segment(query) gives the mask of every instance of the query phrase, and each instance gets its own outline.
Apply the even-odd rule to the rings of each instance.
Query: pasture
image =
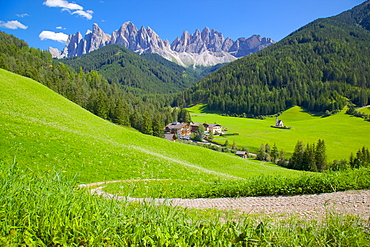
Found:
[[[265,166],[234,156],[202,148],[167,141],[163,139],[142,134],[132,129],[113,124],[98,117],[71,102],[35,81],[0,69],[0,136],[0,160],[11,163],[15,158],[19,165],[33,169],[45,171],[55,169],[60,169],[69,174],[78,174],[81,183],[122,179],[179,179],[205,181],[239,179],[261,175],[273,175],[292,176],[301,173],[275,166]]]
[[[237,196],[271,194],[319,193],[327,190],[356,189],[368,188],[369,174],[367,168],[340,173],[318,174],[313,175],[245,159],[203,148],[171,142],[158,138],[144,135],[132,129],[115,125],[99,118],[36,82],[0,69],[0,192],[0,246],[223,246],[275,245],[280,246],[324,246],[331,245],[346,246],[350,245],[365,246],[369,245],[368,222],[352,215],[342,216],[328,211],[320,220],[302,219],[295,215],[275,216],[253,215],[230,211],[220,211],[192,210],[155,205],[151,203],[136,204],[125,201],[108,200],[98,196],[91,196],[86,189],[77,187],[79,183],[125,179],[168,179],[173,181],[164,183],[157,182],[136,184],[141,187],[137,192],[141,195],[165,189],[171,191],[167,196],[181,188],[181,195],[197,192],[188,197],[206,196]],[[225,118],[225,126],[229,127],[230,132],[239,130],[232,125],[232,118]],[[256,129],[260,120],[253,120]],[[117,184],[119,190],[126,184]],[[136,185],[129,184],[130,189]]]
[[[289,109],[279,116],[279,119],[283,121],[284,125],[292,127],[291,129],[282,129],[272,128],[271,125],[275,125],[275,117],[268,117],[262,120],[258,119],[230,117],[220,115],[206,112],[204,105],[198,105],[187,109],[191,112],[192,122],[218,123],[227,128],[229,133],[238,133],[239,135],[225,137],[213,140],[223,145],[227,139],[231,145],[235,140],[238,146],[247,147],[250,152],[258,152],[260,146],[267,143],[272,147],[275,143],[279,150],[283,149],[289,156],[292,153],[298,140],[307,143],[317,143],[318,139],[324,139],[327,150],[327,156],[329,161],[335,160],[348,159],[351,153],[355,153],[364,145],[370,148],[370,122],[364,121],[363,119],[347,115],[344,111],[328,117],[313,116],[297,106]]]

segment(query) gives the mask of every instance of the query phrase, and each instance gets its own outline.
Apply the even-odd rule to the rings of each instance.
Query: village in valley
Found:
[[[219,144],[212,141],[214,136],[223,136],[227,130],[227,129],[222,126],[218,124],[198,123],[181,123],[177,121],[167,125],[164,129],[165,140],[166,139],[170,141],[180,140],[192,142],[197,143],[202,143],[206,145],[221,147],[228,149],[227,144],[223,146]],[[245,150],[236,150],[235,154],[243,158],[247,158],[249,153]],[[233,149],[236,149],[236,143],[233,144]]]
[[[216,136],[218,140],[221,139],[227,139],[226,135],[231,135],[226,127],[216,123],[212,124],[206,123],[190,123],[175,121],[165,126],[164,131],[164,138],[169,141],[181,141],[186,143],[190,143],[203,144],[202,147],[213,147],[213,149],[216,147],[220,148],[224,151],[233,151],[238,156],[244,158],[252,157],[256,158],[258,154],[250,153],[244,148],[237,148],[235,141],[230,149],[228,146],[228,141],[226,140],[224,145],[212,141]],[[274,128],[285,129],[289,129],[292,127],[285,126],[282,120],[280,120],[276,115],[276,121],[275,125],[270,126]]]
[[[167,125],[164,130],[165,136],[167,140],[173,141],[177,139],[186,140],[197,139],[194,137],[198,134],[203,134],[202,138],[211,135],[218,135],[223,134],[223,128],[222,126],[218,124],[198,123],[181,123],[177,121]]]

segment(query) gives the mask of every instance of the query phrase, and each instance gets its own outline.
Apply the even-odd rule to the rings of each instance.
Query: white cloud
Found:
[[[68,37],[68,35],[61,32],[57,33],[50,31],[43,31],[39,34],[39,38],[42,40],[48,39],[56,41],[63,43],[67,41]]]
[[[43,4],[49,7],[58,7],[62,8],[62,11],[68,11],[71,15],[76,14],[80,16],[84,17],[89,20],[93,19],[92,18],[93,11],[91,10],[83,10],[83,7],[77,4],[73,3],[69,3],[68,1],[64,0],[46,0]]]
[[[56,29],[65,30],[66,28],[61,27],[63,26],[59,26],[57,27],[56,28]]]
[[[70,3],[65,0],[46,0],[43,4],[49,7],[59,7],[71,10],[83,10],[83,7],[79,5],[74,3]]]
[[[0,21],[0,27],[6,28],[9,29],[27,29],[28,27],[16,20],[12,21],[8,21],[6,22]]]
[[[25,13],[23,14],[16,14],[16,16],[24,18],[23,17],[29,16],[29,14]]]
[[[71,13],[72,14],[76,14],[86,18],[89,20],[93,19],[92,18],[92,14],[94,12],[90,10],[84,11],[82,10],[78,10]]]

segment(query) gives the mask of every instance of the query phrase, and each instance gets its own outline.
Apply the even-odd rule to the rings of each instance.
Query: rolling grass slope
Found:
[[[328,117],[323,117],[313,116],[306,112],[301,107],[293,107],[284,112],[279,118],[283,121],[286,126],[291,126],[293,129],[277,129],[269,127],[275,124],[275,117],[269,117],[263,120],[256,119],[229,117],[222,116],[215,114],[209,114],[203,111],[204,105],[198,105],[188,109],[192,112],[192,121],[199,122],[218,123],[228,128],[229,133],[240,133],[236,136],[229,136],[228,138],[230,145],[234,141],[240,146],[245,146],[252,152],[257,152],[262,143],[268,143],[272,147],[275,142],[279,150],[284,149],[288,154],[292,153],[298,140],[307,143],[317,143],[318,139],[324,139],[326,146],[328,159],[333,160],[348,159],[351,152],[355,153],[364,145],[370,148],[370,122],[365,121],[361,118],[351,116],[341,112]],[[224,145],[225,140],[221,139],[216,141]]]
[[[15,158],[21,166],[27,166],[32,169],[48,170],[61,169],[67,173],[78,173],[80,181],[84,183],[89,182],[122,179],[161,178],[183,179],[205,181],[212,181],[216,179],[229,179],[244,178],[265,174],[291,176],[300,173],[274,166],[264,166],[236,157],[197,147],[174,143],[158,138],[141,134],[134,130],[124,127],[115,125],[99,118],[35,81],[0,69],[0,160],[8,162]]]

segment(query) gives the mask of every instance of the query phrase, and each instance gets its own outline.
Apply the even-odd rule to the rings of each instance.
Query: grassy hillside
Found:
[[[304,111],[299,107],[293,107],[284,112],[279,118],[283,121],[286,126],[291,126],[293,129],[277,129],[269,127],[275,124],[275,117],[269,117],[263,120],[246,118],[241,118],[221,116],[216,114],[209,114],[204,112],[204,106],[198,105],[189,109],[192,113],[192,120],[195,122],[205,122],[212,123],[216,122],[228,128],[229,133],[238,133],[239,135],[226,137],[231,145],[234,140],[240,146],[245,146],[252,152],[257,152],[261,144],[269,143],[271,147],[275,143],[279,149],[284,149],[288,154],[293,152],[295,144],[299,141],[306,143],[317,143],[317,139],[324,139],[327,149],[328,160],[333,160],[348,159],[351,152],[355,153],[364,145],[370,148],[370,137],[369,133],[370,127],[370,122],[365,121],[361,118],[354,117],[341,112],[328,117],[322,117],[314,116]],[[216,139],[219,143],[224,144],[226,139]]]
[[[368,106],[369,107],[365,107],[358,109],[358,111],[366,114],[370,114],[370,107]]]
[[[333,112],[343,109],[348,100],[358,106],[363,106],[368,104],[370,97],[370,72],[369,68],[370,58],[370,24],[369,17],[370,9],[369,0],[352,9],[334,17],[315,20],[294,32],[274,45],[255,53],[232,62],[206,77],[196,84],[181,93],[175,101],[173,105],[186,106],[206,102],[209,109],[214,110],[219,110],[230,115],[234,114],[245,116],[272,115],[298,105],[315,112]]]
[[[9,72],[4,70],[0,70],[0,136],[0,160],[11,161],[15,156],[20,165],[27,166],[33,169],[49,170],[54,167],[63,169],[67,173],[79,173],[81,182],[103,181],[108,180],[136,178],[162,178],[204,180],[242,178],[264,174],[279,174],[288,176],[297,174],[297,172],[275,167],[261,166],[255,163],[236,157],[196,147],[174,143],[158,138],[141,134],[131,129],[115,125],[99,118],[40,84],[30,79]]]
[[[199,210],[183,209],[179,207],[157,206],[151,203],[140,204],[123,201],[110,200],[97,196],[91,196],[83,189],[76,189],[74,180],[65,174],[57,173],[53,171],[41,174],[10,165],[8,166],[0,162],[0,221],[0,246],[7,246],[252,246],[329,246],[365,246],[369,246],[368,221],[354,216],[341,216],[329,211],[317,220],[311,216],[305,219],[301,219],[294,215],[274,217],[270,216],[254,216],[249,213],[231,212],[212,210]]]
[[[192,85],[196,80],[195,75],[191,73],[185,68],[166,60],[168,63],[159,62],[153,59],[148,59],[133,52],[120,45],[112,44],[101,48],[83,56],[61,59],[60,61],[72,67],[77,71],[81,68],[87,72],[92,70],[96,70],[102,75],[111,83],[122,84],[126,90],[136,94],[167,93],[174,93],[184,89]]]

